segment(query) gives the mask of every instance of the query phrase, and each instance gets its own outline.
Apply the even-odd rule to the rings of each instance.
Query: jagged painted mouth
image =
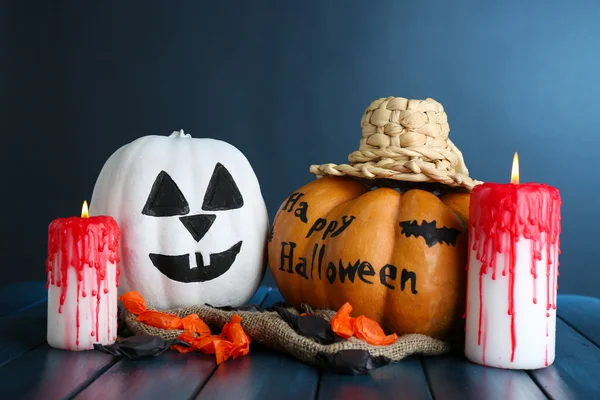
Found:
[[[210,264],[206,266],[204,264],[202,254],[198,252],[195,252],[197,267],[190,269],[189,254],[179,255],[167,255],[150,253],[149,256],[154,266],[163,274],[170,279],[176,281],[184,283],[203,282],[212,280],[217,278],[225,273],[230,269],[241,249],[242,241],[240,241],[228,249],[219,253],[210,254]]]

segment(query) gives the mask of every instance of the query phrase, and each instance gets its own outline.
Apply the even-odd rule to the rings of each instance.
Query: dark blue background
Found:
[[[181,127],[194,136],[220,138],[238,147],[251,161],[259,178],[271,218],[287,195],[314,177],[307,172],[311,163],[344,162],[348,154],[357,148],[360,136],[359,120],[367,104],[379,97],[435,98],[443,104],[449,116],[452,139],[462,151],[474,179],[508,182],[513,151],[520,152],[522,181],[546,182],[561,189],[563,223],[560,291],[600,296],[599,244],[595,234],[600,215],[596,205],[600,119],[600,2],[493,1],[293,1],[168,2],[67,2],[25,1],[3,2],[0,14],[0,98],[2,146],[2,282],[44,278],[47,224],[54,218],[79,214],[82,200],[89,199],[98,173],[112,151],[142,135],[167,134]]]

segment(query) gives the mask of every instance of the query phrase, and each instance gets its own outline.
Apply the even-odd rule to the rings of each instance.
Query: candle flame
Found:
[[[519,153],[515,152],[512,165],[511,178],[511,183],[514,184],[519,184],[519,161],[518,154]]]
[[[87,201],[84,200],[84,202],[82,208],[81,214],[81,218],[88,218],[88,206]]]

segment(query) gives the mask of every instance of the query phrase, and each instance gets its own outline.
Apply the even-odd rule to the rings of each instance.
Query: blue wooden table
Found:
[[[194,353],[185,355],[169,351],[156,358],[132,360],[110,356],[96,351],[70,352],[50,348],[46,342],[46,292],[43,282],[29,282],[0,287],[0,400],[34,398],[47,400],[68,398],[87,399],[237,399],[376,399],[380,398],[429,399],[533,399],[542,398],[600,400],[600,299],[570,295],[559,295],[558,308],[556,362],[547,369],[531,371],[515,371],[487,368],[470,363],[460,356],[412,357],[395,364],[380,368],[365,376],[350,376],[324,372],[284,355],[253,345],[249,355],[225,362],[217,367],[213,356]],[[261,287],[250,303],[268,306],[282,299],[277,290]]]

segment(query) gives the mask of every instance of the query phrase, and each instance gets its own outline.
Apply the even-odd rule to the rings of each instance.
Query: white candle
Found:
[[[113,218],[104,216],[87,218],[87,203],[83,204],[82,217],[60,218],[53,221],[49,226],[48,255],[46,266],[48,277],[48,309],[47,340],[50,346],[61,349],[72,350],[92,350],[94,342],[107,345],[115,342],[117,334],[118,258],[119,227]]]
[[[549,185],[530,183],[518,184],[518,159],[516,155],[513,164],[513,176],[510,184],[485,183],[474,187],[471,196],[469,226],[469,250],[465,344],[465,354],[470,361],[489,366],[513,369],[536,369],[551,365],[555,356],[556,308],[559,244],[561,225],[560,209],[561,203],[559,191]]]

